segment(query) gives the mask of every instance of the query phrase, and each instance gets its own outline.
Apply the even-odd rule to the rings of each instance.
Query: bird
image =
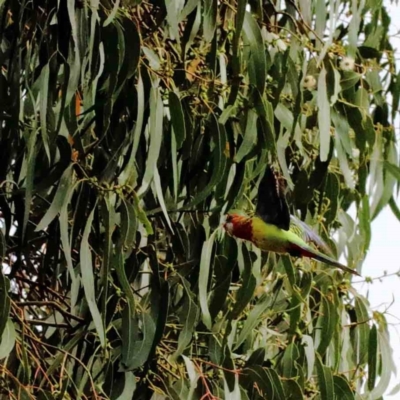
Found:
[[[263,177],[259,185],[255,215],[249,215],[239,210],[232,210],[227,213],[223,226],[227,233],[234,237],[252,242],[257,247],[264,251],[273,252],[281,254],[289,254],[290,256],[311,258],[355,275],[359,275],[356,271],[340,263],[325,253],[331,254],[329,248],[319,235],[303,221],[290,214],[285,194],[284,180],[280,178],[272,166],[267,166]],[[307,243],[312,243],[320,250],[316,249]]]

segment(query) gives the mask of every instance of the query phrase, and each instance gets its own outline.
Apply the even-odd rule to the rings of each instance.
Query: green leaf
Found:
[[[226,140],[226,136],[224,128],[222,125],[219,125],[214,115],[210,115],[210,129],[214,134],[214,139],[216,145],[213,152],[213,169],[211,177],[206,187],[202,189],[200,193],[191,201],[187,207],[190,208],[196,205],[206,199],[215,188],[222,179],[223,178],[226,166],[226,157],[225,152]]]
[[[364,116],[365,115],[369,112],[370,108],[370,104],[368,91],[365,88],[361,87],[357,90],[355,101],[355,104],[358,105],[361,110],[360,110]]]
[[[75,348],[80,341],[84,338],[84,335],[88,332],[85,332],[81,329],[76,332],[72,339],[67,342],[62,348],[63,351],[58,352],[56,356],[52,358],[51,363],[46,372],[46,376],[52,376],[52,375],[65,359],[65,354]],[[42,387],[46,381],[46,377],[44,377],[40,383],[40,387]]]
[[[346,400],[355,400],[355,397],[350,387],[348,381],[343,377],[337,375],[333,377],[335,395],[337,399]]]
[[[380,398],[387,391],[392,375],[396,372],[396,367],[393,360],[393,350],[390,344],[389,336],[385,326],[380,326],[378,330],[378,344],[380,351],[381,358],[380,363],[380,372],[379,370],[380,379],[378,383],[375,387],[370,393],[371,398]]]
[[[363,239],[364,251],[364,255],[368,251],[371,239],[371,220],[369,204],[369,199],[367,195],[364,195],[362,199],[362,206],[359,211],[359,215],[360,227],[361,235]]]
[[[131,365],[136,355],[135,343],[137,339],[138,329],[136,318],[135,310],[132,306],[132,302],[128,301],[122,313],[122,346],[121,350],[122,354],[121,363],[125,371],[129,370]]]
[[[274,369],[269,368],[266,371],[269,376],[273,384],[274,392],[274,398],[278,400],[286,400],[283,387],[280,379],[277,373]]]
[[[35,169],[37,152],[35,144],[36,144],[36,132],[31,132],[28,142],[27,149],[27,154],[26,158],[27,168],[25,183],[25,190],[26,188],[25,197],[24,214],[22,232],[22,240],[26,239],[25,238],[26,228],[28,223],[33,191],[33,184],[35,172]]]
[[[233,53],[236,57],[239,49],[239,45],[240,37],[242,33],[243,25],[245,17],[246,12],[247,0],[238,0],[237,5],[237,9],[235,21],[235,29],[233,41]]]
[[[283,355],[282,362],[282,372],[284,377],[287,378],[296,378],[298,375],[298,369],[296,365],[295,365],[299,356],[299,352],[297,347],[295,343],[290,343],[286,349]]]
[[[281,257],[280,261],[283,265],[288,279],[291,286],[292,290],[294,290],[294,286],[296,282],[294,269],[291,257],[287,256],[282,256],[284,257]]]
[[[392,82],[390,90],[391,90],[393,100],[392,103],[392,111],[391,115],[393,121],[394,120],[397,114],[398,108],[399,110],[400,96],[400,71],[396,76],[392,77]]]
[[[122,393],[115,399],[118,400],[130,400],[134,397],[134,393],[136,389],[136,379],[133,373],[131,372],[125,372],[124,375],[124,384]]]
[[[275,133],[273,124],[274,118],[274,112],[271,103],[266,99],[266,95],[260,96],[258,92],[255,92],[254,95],[255,108],[258,115],[265,142],[266,147],[272,154],[276,154],[276,146]],[[297,124],[295,130],[299,129]],[[283,123],[282,121],[279,122]],[[292,120],[293,123],[293,117]]]
[[[315,363],[315,355],[314,342],[310,335],[303,335],[302,339],[302,343],[304,346],[304,351],[307,362],[307,379],[310,379],[312,375]]]
[[[160,70],[161,66],[161,62],[158,56],[155,51],[150,48],[143,46],[142,45],[142,50],[149,62],[150,67],[154,70],[156,71]]]
[[[139,199],[136,194],[137,193],[133,193],[133,205],[135,209],[135,212],[139,220],[144,226],[148,235],[152,235],[153,233],[153,228],[150,222],[142,208],[139,203]]]
[[[160,88],[154,88],[151,90],[150,103],[150,143],[147,156],[146,167],[141,187],[138,193],[139,196],[143,194],[148,188],[154,176],[154,172],[156,168],[161,146],[163,134],[163,102],[161,97]]]
[[[381,56],[381,52],[378,50],[372,47],[366,46],[360,46],[359,45],[358,50],[361,56],[362,57],[366,59],[375,59],[373,58],[379,59]]]
[[[291,379],[283,381],[283,386],[285,394],[285,400],[295,400],[302,399],[303,397],[303,393],[299,385],[295,380]]]
[[[128,302],[130,305],[130,310],[133,314],[135,311],[135,302],[134,293],[127,277],[124,265],[124,257],[122,252],[117,249],[117,251],[114,257],[114,264],[118,279],[119,282]]]
[[[105,345],[105,333],[101,316],[96,302],[95,291],[95,284],[93,270],[92,256],[88,241],[91,230],[96,207],[94,207],[89,216],[85,228],[82,238],[80,249],[80,260],[82,281],[84,289],[86,301],[87,301],[100,342],[103,348]]]
[[[144,91],[144,86],[142,78],[140,74],[138,75],[137,90],[137,107],[136,122],[135,127],[132,131],[132,142],[133,140],[132,149],[130,155],[129,160],[126,167],[121,175],[119,180],[122,185],[128,184],[133,186],[134,174],[133,175],[135,159],[141,136],[143,124],[145,108]]]
[[[323,355],[331,342],[338,321],[337,306],[334,302],[334,298],[333,293],[329,292],[322,296],[321,303],[321,312],[320,316],[318,320],[318,329],[320,329],[320,341],[317,350],[320,355]]]
[[[106,20],[104,21],[103,26],[104,27],[105,27],[111,23],[112,23],[115,18],[119,8],[120,2],[120,0],[115,0],[113,7],[110,14],[108,16]]]
[[[137,230],[137,219],[134,205],[128,200],[122,199],[121,204],[121,210],[120,215],[121,217],[120,242],[118,245],[118,250],[123,253],[130,253],[135,243]]]
[[[355,299],[355,310],[357,321],[357,327],[356,327],[358,335],[358,360],[361,365],[367,362],[367,358],[368,354],[366,350],[368,347],[369,331],[369,327],[368,323],[370,319],[367,308],[365,303],[366,301],[362,296],[358,295]]]
[[[208,304],[208,294],[209,280],[211,265],[211,259],[213,248],[215,236],[218,231],[214,231],[207,241],[205,241],[202,249],[200,262],[199,281],[199,298],[200,306],[202,314],[202,320],[205,325],[210,330],[212,322]]]
[[[48,103],[49,93],[48,95],[49,87],[49,77],[50,71],[49,64],[46,64],[43,68],[41,72],[40,78],[40,114],[41,130],[42,138],[44,146],[48,159],[51,160],[50,147],[50,140],[49,136],[47,123],[48,111]]]
[[[191,47],[199,32],[202,19],[202,12],[201,0],[189,0],[186,5],[182,12],[181,19],[183,19],[186,12],[185,10],[192,11],[197,7],[195,15],[193,19],[189,19],[190,24],[189,22],[186,26],[185,35],[182,40],[182,45],[184,49],[184,56]],[[189,9],[189,7],[193,5],[193,9]]]
[[[249,153],[255,144],[257,136],[257,114],[250,108],[247,115],[247,119],[246,128],[243,140],[239,149],[235,157],[235,162],[240,163],[245,156]]]
[[[60,211],[60,215],[59,219],[60,223],[60,236],[64,254],[66,260],[67,266],[71,281],[71,309],[74,313],[74,308],[78,297],[79,287],[79,281],[75,273],[71,253],[71,246],[69,237],[69,233],[68,206],[70,202],[75,189],[79,184],[79,182],[73,186],[70,186],[68,193],[65,195],[64,202]]]
[[[244,324],[239,336],[235,344],[235,349],[239,348],[240,346],[246,339],[256,327],[260,322],[262,316],[271,305],[271,299],[264,295],[260,300],[258,304],[252,309]]]
[[[318,78],[318,94],[317,98],[318,112],[318,122],[320,137],[320,158],[323,163],[328,159],[329,150],[330,146],[330,132],[331,122],[330,109],[330,105],[328,97],[326,79],[326,70],[323,66]]]
[[[167,209],[165,203],[161,185],[161,180],[157,167],[155,167],[154,172],[154,177],[153,182],[154,190],[165,218],[171,231],[174,232]]]
[[[375,324],[373,324],[370,331],[369,335],[368,352],[368,377],[367,384],[369,391],[373,390],[375,386],[376,377],[377,373],[378,357],[378,344],[377,329]]]
[[[212,0],[204,0],[203,17],[203,29],[204,37],[205,41],[209,42],[213,39],[216,28],[217,21],[218,5],[216,1]]]
[[[176,360],[183,352],[192,339],[196,321],[198,317],[199,309],[194,300],[194,296],[189,287],[189,283],[185,278],[181,277],[181,280],[186,294],[185,299],[183,307],[183,314],[184,318],[183,323],[183,327],[179,334],[178,341],[178,345],[176,350],[172,357],[173,360]]]
[[[3,263],[5,255],[6,255],[7,247],[4,235],[2,229],[0,229],[0,263]]]
[[[8,292],[10,288],[9,280],[5,276],[0,269],[0,305],[1,303],[0,312],[0,338],[3,333],[7,323],[9,317],[11,302]]]
[[[337,158],[338,158],[341,171],[342,172],[345,179],[346,184],[349,188],[354,189],[355,185],[354,181],[353,174],[350,168],[347,157],[343,149],[343,141],[342,143],[339,137],[335,137],[335,141],[334,141],[337,154]]]
[[[324,215],[325,220],[327,225],[328,224],[332,223],[336,218],[339,206],[339,200],[340,186],[339,181],[336,175],[332,173],[328,173],[326,184],[325,188],[327,196],[331,201],[328,209]]]
[[[236,373],[231,372],[235,370],[235,365],[232,358],[232,355],[228,347],[225,347],[225,351],[223,363],[222,365],[224,369],[223,371],[224,377],[224,381],[226,385],[226,394],[232,398],[236,397],[234,394],[238,387],[237,384],[238,382]]]
[[[272,379],[265,369],[259,366],[253,366],[253,367],[246,369],[244,372],[245,375],[249,375],[252,384],[256,383],[258,387],[263,393],[263,398],[275,400],[276,398],[274,395],[274,388]]]
[[[186,137],[186,130],[184,116],[182,106],[179,98],[177,94],[170,90],[169,95],[169,106],[171,118],[171,122],[172,126],[175,136],[176,142],[176,147],[178,151],[181,147]]]
[[[71,35],[74,43],[73,48],[74,50],[70,60],[67,61],[71,69],[69,77],[67,93],[66,100],[66,105],[68,105],[74,96],[79,83],[81,68],[80,45],[80,41],[78,37],[78,31],[77,16],[75,10],[75,2],[72,0],[68,0],[67,3],[69,21],[71,25],[72,35]],[[93,12],[92,17],[95,21],[97,13]],[[93,35],[90,36],[94,39]],[[93,40],[92,45],[93,47]]]
[[[326,2],[323,0],[317,0],[316,3],[316,7],[315,11],[316,17],[316,31],[317,37],[322,38],[324,37],[325,32],[327,25],[327,14],[328,16]],[[318,40],[317,43],[317,48],[321,48],[323,46],[323,42],[322,45]]]
[[[244,35],[243,39],[245,48],[247,48],[249,62],[248,63],[248,71],[250,83],[256,87],[262,96],[265,89],[266,75],[266,61],[264,44],[260,29],[257,23],[250,12],[246,11],[244,19],[243,28]]]
[[[246,362],[245,367],[250,367],[256,365],[260,366],[263,364],[265,357],[265,355],[266,353],[264,348],[259,348],[255,350],[254,350]]]
[[[153,346],[153,342],[156,331],[156,326],[154,321],[152,317],[148,311],[142,313],[141,329],[141,333],[142,339],[139,339],[136,333],[136,340],[134,341],[132,350],[130,353],[131,357],[129,365],[125,366],[130,370],[133,370],[140,367],[147,361]],[[134,340],[130,336],[129,341]],[[129,344],[131,347],[132,343]]]
[[[180,22],[186,18],[198,5],[200,9],[201,7],[201,0],[188,0],[182,10],[181,14],[179,18],[179,22]]]
[[[40,392],[39,393],[37,399],[40,400],[55,400],[56,398],[48,391],[42,391]]]
[[[254,294],[255,289],[257,285],[257,281],[253,274],[250,262],[252,260],[245,260],[244,270],[242,273],[242,284],[240,288],[237,292],[235,301],[232,309],[230,314],[230,318],[234,319],[238,318],[241,313],[252,299]]]
[[[394,177],[400,182],[400,167],[388,161],[384,161],[383,164],[384,164],[384,168]]]
[[[174,132],[172,132],[171,139],[171,159],[172,165],[173,187],[173,199],[175,203],[176,204],[178,200],[178,189],[179,179],[178,174],[179,176],[178,165],[178,156],[176,144],[176,138]]]
[[[183,355],[182,355],[186,368],[187,373],[189,377],[190,383],[188,398],[191,399],[197,386],[197,382],[200,378],[200,374],[196,371],[194,364],[189,358]]]
[[[342,80],[341,78],[340,84],[342,88],[343,91],[349,89],[353,87],[359,82],[361,78],[360,74],[353,71],[344,71],[342,75]]]
[[[179,45],[180,40],[179,27],[179,21],[180,23],[179,17],[183,6],[183,2],[177,2],[174,0],[165,0],[165,4],[167,11],[167,19],[171,34],[171,38],[175,39]]]
[[[323,364],[321,358],[317,353],[316,361],[316,365],[318,380],[318,384],[320,391],[321,400],[334,400],[334,384],[333,377],[331,369]]]
[[[109,291],[109,285],[108,285],[111,267],[111,263],[113,247],[112,237],[116,224],[116,215],[115,211],[114,206],[111,201],[111,194],[107,193],[104,197],[104,201],[101,207],[101,215],[104,222],[104,226],[105,234],[103,260],[101,271],[102,300],[101,312],[103,317],[103,324],[106,325],[107,311],[107,303]]]
[[[14,325],[11,319],[8,319],[6,323],[5,328],[2,333],[1,337],[0,346],[0,360],[4,358],[9,356],[14,347],[16,339],[16,332],[14,326]]]
[[[392,196],[389,202],[389,205],[393,213],[397,218],[400,222],[400,210]]]
[[[209,352],[211,362],[212,362],[218,365],[221,365],[223,360],[224,355],[223,350],[223,345],[220,340],[215,336],[217,335],[210,335],[208,343],[208,354]]]
[[[52,202],[46,213],[38,224],[35,230],[36,231],[44,230],[53,220],[60,212],[63,205],[65,199],[70,189],[71,184],[72,180],[72,165],[64,171],[64,172],[61,178],[56,192]]]

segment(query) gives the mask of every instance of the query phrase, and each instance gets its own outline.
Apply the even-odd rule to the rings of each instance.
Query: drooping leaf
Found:
[[[124,375],[124,385],[122,393],[115,399],[118,400],[128,400],[133,398],[134,393],[136,389],[136,380],[134,374],[131,372],[125,372]]]
[[[331,119],[330,112],[330,106],[327,92],[326,77],[327,72],[325,68],[323,67],[319,74],[318,81],[318,122],[320,137],[320,158],[322,162],[326,161],[328,156],[330,143],[330,123]]]
[[[214,115],[210,115],[210,127],[212,132],[213,132],[216,144],[213,154],[213,168],[211,177],[206,187],[202,189],[202,191],[189,203],[188,207],[192,207],[196,205],[206,199],[215,187],[220,181],[224,174],[226,166],[226,156],[224,151],[226,143],[226,137],[225,132],[223,126],[219,125]]]
[[[201,256],[199,276],[199,298],[200,306],[202,313],[202,318],[203,322],[208,329],[211,329],[211,317],[208,304],[208,294],[209,280],[211,265],[211,259],[213,248],[215,238],[217,231],[215,231],[204,244],[202,249]]]
[[[1,335],[0,346],[0,360],[4,358],[9,356],[15,345],[16,339],[16,333],[13,322],[9,318],[6,322],[5,327]]]
[[[9,321],[9,317],[11,302],[8,292],[10,288],[10,285],[8,280],[0,270],[0,302],[1,306],[0,311],[0,337],[1,337],[5,329],[8,319]]]
[[[149,138],[150,142],[145,172],[143,178],[142,185],[138,193],[139,196],[145,192],[153,179],[161,147],[163,133],[163,103],[160,92],[158,88],[153,88],[151,93],[150,116],[150,133]]]
[[[249,110],[248,112],[246,128],[245,131],[243,141],[235,157],[235,162],[240,163],[243,158],[249,153],[255,144],[255,142],[257,135],[257,131],[256,127],[257,121],[257,114],[253,110]]]
[[[186,347],[190,342],[192,338],[196,320],[197,320],[198,316],[199,309],[194,300],[193,295],[189,288],[188,283],[185,278],[181,278],[186,294],[185,302],[183,306],[183,310],[184,322],[183,327],[179,335],[177,348],[173,356],[173,359],[176,360],[183,352]]]
[[[264,92],[266,79],[266,62],[264,45],[259,26],[250,12],[245,12],[243,27],[244,37],[244,44],[248,49],[249,65],[248,63],[250,82],[257,88],[261,95]]]
[[[356,398],[355,397],[350,387],[348,382],[344,377],[337,375],[336,374],[333,378],[334,384],[334,389],[336,398],[338,398],[346,400],[353,400]]]
[[[378,351],[377,329],[375,325],[372,325],[369,335],[368,354],[368,388],[371,392],[375,386],[375,383],[377,371],[377,365],[378,361],[377,356],[378,354],[377,349]]]
[[[367,308],[365,304],[365,300],[361,296],[357,296],[355,300],[355,309],[357,321],[358,345],[359,363],[363,363],[367,362],[367,357],[368,353],[363,350],[368,348],[369,328],[368,324],[369,317]]]
[[[176,146],[178,151],[181,147],[186,137],[186,130],[184,117],[183,110],[181,105],[180,100],[176,93],[171,91],[169,94],[169,106],[171,117],[171,121],[175,136],[176,140]]]
[[[86,298],[93,321],[102,346],[105,346],[105,332],[101,316],[97,305],[95,293],[95,283],[93,269],[92,255],[89,243],[89,237],[92,227],[95,209],[94,207],[88,218],[83,235],[80,248],[80,259],[82,282]]]
[[[213,0],[204,0],[203,17],[203,25],[204,37],[207,42],[211,41],[214,35],[216,29],[217,17],[217,3]]]
[[[334,400],[334,382],[332,373],[331,369],[323,364],[321,359],[319,355],[317,355],[316,360],[316,367],[318,379],[318,385],[320,389],[321,393],[321,400]]]
[[[55,195],[53,201],[48,210],[36,227],[36,232],[45,229],[52,221],[61,210],[63,204],[72,183],[72,166],[69,166],[64,172],[61,178]]]

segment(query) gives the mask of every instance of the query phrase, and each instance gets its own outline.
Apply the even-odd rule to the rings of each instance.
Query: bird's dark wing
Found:
[[[290,215],[289,210],[284,192],[284,184],[283,180],[280,180],[273,168],[268,166],[260,183],[258,191],[258,195],[256,213],[264,222],[275,225],[280,228],[285,230],[289,230],[290,224]]]

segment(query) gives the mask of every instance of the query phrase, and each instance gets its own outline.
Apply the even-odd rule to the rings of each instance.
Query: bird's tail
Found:
[[[297,245],[296,244],[296,249],[292,249],[295,251],[299,252],[301,256],[311,258],[325,263],[343,270],[343,271],[348,272],[352,274],[360,276],[360,274],[356,271],[342,264],[330,257],[312,249],[313,248],[308,248]]]

